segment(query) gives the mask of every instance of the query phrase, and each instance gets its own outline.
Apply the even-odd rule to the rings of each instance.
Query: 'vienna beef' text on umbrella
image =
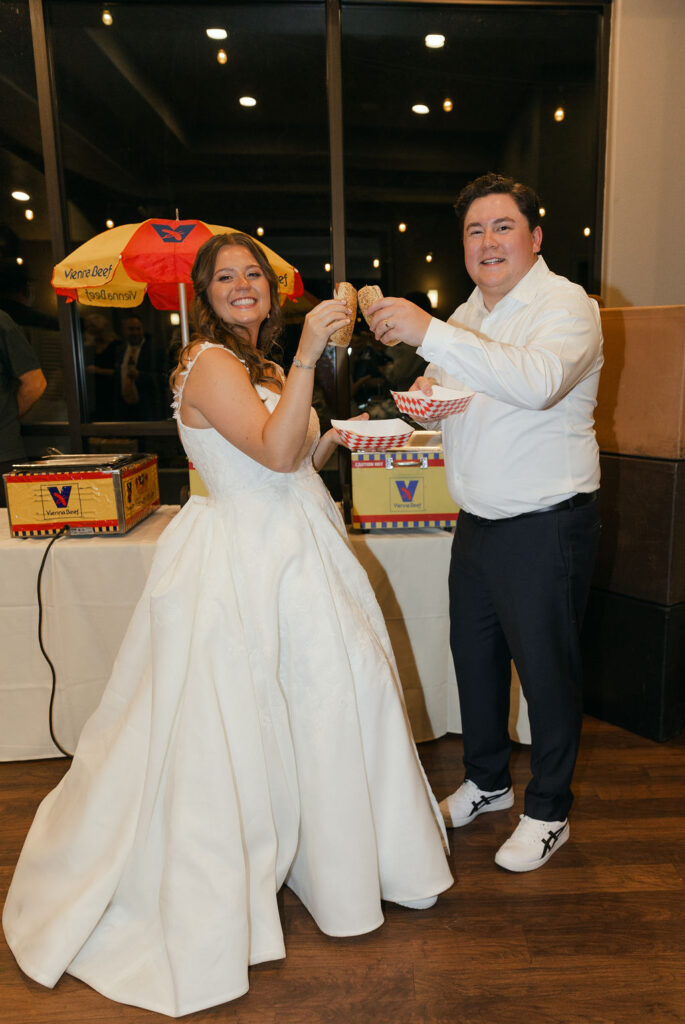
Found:
[[[93,237],[54,267],[52,284],[57,294],[86,305],[132,307],[140,305],[146,294],[156,308],[164,310],[179,310],[181,314],[182,343],[188,344],[187,303],[193,295],[190,273],[198,248],[213,235],[236,233],[236,229],[210,224],[197,220],[168,220],[154,217],[141,223],[117,226]],[[282,303],[287,298],[296,298],[304,292],[299,271],[255,238],[277,276],[279,297]]]

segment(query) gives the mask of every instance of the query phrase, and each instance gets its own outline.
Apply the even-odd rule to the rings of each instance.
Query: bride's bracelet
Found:
[[[316,364],[312,365],[309,365],[302,362],[296,357],[294,357],[292,363],[295,366],[307,370],[316,370]]]

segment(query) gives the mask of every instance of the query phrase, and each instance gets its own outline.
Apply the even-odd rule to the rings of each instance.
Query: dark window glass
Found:
[[[459,190],[471,179],[490,170],[510,175],[536,188],[545,209],[543,254],[552,270],[592,288],[596,197],[598,180],[599,96],[597,56],[602,17],[597,11],[415,4],[344,5],[342,19],[346,217],[349,275],[354,284],[378,283],[386,294],[431,296],[435,314],[445,320],[474,288],[463,267],[462,248],[452,207]],[[422,366],[404,346],[382,351],[361,328],[354,339],[350,364],[354,411],[365,408],[374,416],[397,415],[388,387],[405,388]],[[429,49],[424,40],[428,34],[444,36],[444,46]],[[425,105],[429,113],[412,113],[415,103]],[[563,120],[554,120],[556,108],[564,108]]]
[[[287,363],[298,323],[319,294],[329,288],[323,265],[330,260],[330,198],[325,63],[325,8],[320,4],[274,4],[254,2],[214,5],[180,3],[111,5],[112,25],[102,24],[102,5],[76,2],[49,3],[72,248],[105,229],[108,220],[117,225],[137,223],[149,217],[192,218],[249,232],[300,269],[306,291],[298,303],[288,303],[284,358]],[[169,312],[158,312],[147,299],[134,309],[81,306],[90,419],[155,420],[169,416],[168,372],[175,362],[180,333]],[[121,369],[133,317],[133,330],[145,332],[151,371],[158,375],[143,401],[129,401],[123,391]],[[209,39],[206,29],[225,29],[226,39]],[[255,105],[241,106],[240,97],[253,97]]]
[[[288,301],[282,359],[288,366],[306,310],[329,289],[323,265],[330,260],[330,200],[325,62],[325,9],[321,4],[248,2],[216,5],[196,3],[119,3],[111,5],[112,25],[102,23],[103,4],[61,1],[47,4],[54,57],[71,249],[113,225],[135,224],[151,217],[196,219],[244,231],[257,237],[300,270],[306,292],[296,303]],[[80,305],[88,421],[116,420],[122,424],[117,437],[95,431],[84,440],[88,451],[151,451],[159,455],[162,500],[175,501],[188,472],[176,435],[137,434],[134,422],[165,419],[171,415],[168,379],[180,346],[178,315],[155,309],[147,297],[134,308]],[[133,389],[126,385],[126,358],[130,337],[143,333],[145,340],[138,359],[145,357],[145,379],[137,378]],[[317,398],[325,420],[333,384],[324,359]],[[210,28],[226,29],[226,39],[214,40],[206,34]],[[253,106],[240,105],[245,95],[257,101]]]
[[[42,150],[28,3],[0,3],[0,182],[0,307],[18,323],[31,342],[47,380],[47,387],[42,397],[26,414],[24,421],[65,421],[67,417],[64,395],[64,377],[56,311],[56,300],[50,284],[52,268],[52,252],[42,155]],[[15,199],[11,193],[24,196]]]

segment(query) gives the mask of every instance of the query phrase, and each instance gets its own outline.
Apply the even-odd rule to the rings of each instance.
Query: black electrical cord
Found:
[[[43,608],[41,592],[41,579],[48,554],[53,544],[67,531],[68,527],[64,526],[51,540],[45,550],[40,567],[37,580],[38,622],[38,640],[41,651],[50,668],[52,676],[52,684],[49,711],[49,731],[54,744],[62,754],[69,758],[74,756],[65,750],[56,738],[53,727],[53,710],[56,692],[56,675],[54,666],[43,645],[42,632]]]

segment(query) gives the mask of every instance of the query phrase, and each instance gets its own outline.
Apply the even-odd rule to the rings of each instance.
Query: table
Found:
[[[72,752],[84,723],[98,703],[134,607],[150,570],[158,537],[177,512],[178,506],[164,506],[124,536],[63,537],[55,542],[48,555],[42,581],[44,645],[56,668],[57,690],[54,713],[54,730],[61,744]],[[456,684],[449,649],[447,579],[451,534],[438,530],[380,534],[350,534],[351,545],[367,572],[386,619],[416,740],[420,741],[461,730]],[[49,539],[12,539],[3,516],[0,529],[0,761],[60,756],[49,735],[48,720],[51,674],[38,645],[37,575]],[[526,743],[530,741],[526,707],[516,676],[512,686],[511,737]]]
[[[461,721],[456,680],[449,644],[448,573],[452,540],[451,531],[427,530],[349,534],[353,549],[368,575],[384,615],[395,655],[415,739],[419,742],[439,737],[448,732],[461,733]],[[518,742],[530,744],[530,734],[527,707],[513,663],[509,729],[511,737]]]

